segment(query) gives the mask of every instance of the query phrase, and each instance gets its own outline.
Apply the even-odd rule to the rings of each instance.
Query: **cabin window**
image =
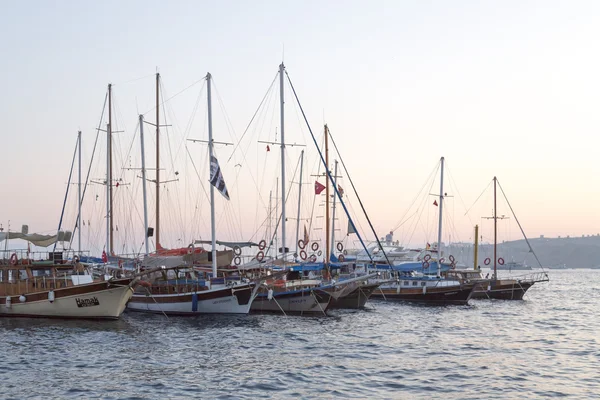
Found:
[[[421,286],[426,286],[426,282],[421,282]]]
[[[404,281],[404,283],[403,284],[407,286],[409,285],[409,281]]]
[[[52,274],[50,269],[41,269],[39,270],[37,269],[32,271],[33,276],[36,277],[47,276],[51,276]]]
[[[412,282],[412,286],[417,286],[418,284],[418,282],[414,281]]]
[[[28,278],[27,271],[25,270],[19,270],[19,279],[23,280]]]

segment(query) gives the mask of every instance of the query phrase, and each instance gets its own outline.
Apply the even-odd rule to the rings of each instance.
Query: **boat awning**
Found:
[[[26,234],[19,232],[0,232],[0,242],[9,239],[20,239],[25,240],[37,246],[43,247],[47,247],[57,242],[57,235]]]

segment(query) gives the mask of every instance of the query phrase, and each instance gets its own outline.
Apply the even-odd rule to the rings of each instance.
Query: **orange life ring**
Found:
[[[307,255],[306,251],[302,250],[300,252],[300,257],[302,260],[306,260],[307,256]]]
[[[342,252],[343,250],[343,244],[340,242],[338,242],[336,246],[338,251]]]
[[[498,258],[498,264],[503,265],[504,265],[504,259],[502,258]]]
[[[241,254],[242,250],[241,250],[240,246],[237,246],[237,245],[233,247],[233,251],[236,256],[242,255]]]
[[[139,285],[143,287],[149,288],[153,285],[150,282],[141,280],[141,281],[138,282]]]
[[[343,262],[345,261],[345,257],[344,254],[339,254],[338,258],[339,262]]]
[[[234,259],[234,263],[236,266],[240,265],[241,261],[241,258],[238,256],[237,255]]]
[[[318,256],[321,256],[322,255],[322,251],[320,249],[317,253]]]
[[[193,246],[191,243],[188,247],[187,254],[192,254],[193,252]]]
[[[484,261],[485,266],[486,265],[489,265],[491,261],[490,258],[486,258]]]
[[[424,261],[422,264],[423,269],[428,269],[429,267],[429,263],[428,261]]]
[[[13,253],[10,258],[10,264],[13,265],[17,265],[18,261],[18,257],[17,257],[16,253]]]
[[[317,242],[313,242],[311,246],[311,248],[313,251],[317,251],[319,248],[319,244]]]
[[[452,263],[456,262],[455,261],[455,259],[453,255],[451,255],[450,254],[449,259],[451,262]]]
[[[259,250],[261,250],[261,251],[265,249],[266,245],[266,241],[264,239],[260,241],[258,245]]]
[[[317,259],[316,254],[315,256],[314,254],[310,256],[310,261],[312,262],[316,262]]]
[[[306,246],[306,242],[305,244],[304,240],[300,239],[299,241],[298,239],[298,245],[300,249],[304,249]]]
[[[446,259],[442,257],[439,261],[441,263],[443,263],[445,260]]]
[[[431,259],[431,255],[430,254],[426,254],[424,257],[424,261],[427,262]]]
[[[264,253],[262,250],[258,252],[256,256],[257,261],[261,262],[264,258]]]

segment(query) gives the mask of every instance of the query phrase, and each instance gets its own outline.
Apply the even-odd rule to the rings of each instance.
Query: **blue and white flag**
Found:
[[[215,156],[211,156],[210,169],[210,182],[227,200],[231,200],[230,199],[223,177],[221,170],[219,166],[218,161]]]

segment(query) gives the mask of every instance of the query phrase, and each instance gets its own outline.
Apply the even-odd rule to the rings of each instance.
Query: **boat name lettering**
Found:
[[[76,298],[76,303],[79,308],[84,307],[89,307],[96,306],[100,305],[99,301],[96,296],[91,298],[83,298],[85,299]]]
[[[217,304],[230,302],[231,300],[231,298],[226,298],[228,299],[223,299],[214,301],[213,304]]]

